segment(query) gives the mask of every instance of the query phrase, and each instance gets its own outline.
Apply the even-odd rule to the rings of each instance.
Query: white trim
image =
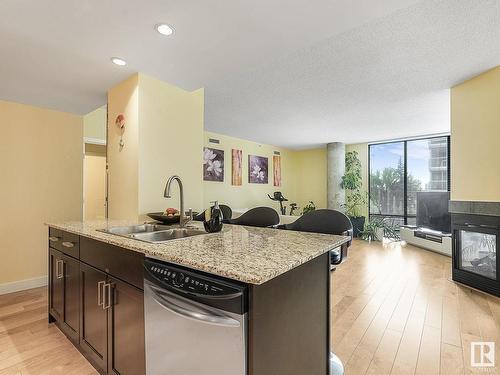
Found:
[[[97,138],[84,137],[84,143],[87,144],[102,145],[106,145],[106,140],[101,139]]]
[[[48,282],[47,276],[43,276],[35,278],[22,280],[8,283],[0,284],[0,295],[21,291],[39,287],[46,286]]]

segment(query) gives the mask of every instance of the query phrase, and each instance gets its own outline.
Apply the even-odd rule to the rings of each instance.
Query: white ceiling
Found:
[[[0,98],[81,114],[87,113],[105,103],[107,89],[138,70],[189,90],[202,87],[206,89],[205,126],[208,130],[281,146],[305,148],[333,141],[359,142],[435,133],[449,131],[449,87],[500,63],[500,0],[453,0],[431,1],[402,0],[271,0],[252,2],[241,0],[151,0],[147,1],[111,0],[96,2],[77,0],[1,0],[0,6]],[[157,22],[167,22],[175,28],[174,37],[162,37],[152,29]],[[110,63],[110,56],[119,56],[128,61],[127,67],[121,68]]]

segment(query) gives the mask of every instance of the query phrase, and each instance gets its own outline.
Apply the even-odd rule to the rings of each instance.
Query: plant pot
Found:
[[[376,231],[376,235],[377,239],[375,240],[379,241],[383,241],[384,233],[384,228],[377,228]]]
[[[355,237],[359,237],[361,232],[364,230],[365,221],[365,217],[363,216],[359,216],[361,217],[350,217],[351,222],[353,227],[353,236]]]

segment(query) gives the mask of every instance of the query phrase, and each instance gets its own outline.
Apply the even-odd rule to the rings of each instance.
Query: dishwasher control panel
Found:
[[[184,292],[209,296],[228,296],[239,292],[239,290],[228,285],[225,285],[223,281],[215,280],[203,276],[198,273],[195,274],[191,272],[173,266],[145,260],[145,271],[158,280],[170,287]]]

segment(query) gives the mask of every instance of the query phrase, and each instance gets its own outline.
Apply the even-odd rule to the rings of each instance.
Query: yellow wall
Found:
[[[500,67],[497,67],[459,85],[452,88],[451,93],[451,199],[456,200],[483,201],[500,201]]]
[[[314,202],[317,208],[327,208],[327,153],[326,148],[321,148],[295,152],[295,160],[296,166],[295,170],[296,176],[296,196],[295,200],[301,209],[310,201]]]
[[[203,201],[203,188],[200,170],[202,163],[204,96],[203,90],[188,92],[142,74],[136,74],[112,89],[108,93],[108,165],[109,169],[108,198],[109,205],[108,212],[110,218],[136,219],[149,212],[161,211],[168,207],[179,207],[178,191],[175,187],[172,199],[168,200],[163,197],[163,191],[167,178],[173,174],[179,174],[184,183],[185,207],[199,210]],[[126,121],[125,130],[123,135],[124,147],[120,151],[119,142],[122,131],[115,124],[115,119],[121,113],[125,114]]]
[[[368,143],[362,143],[358,144],[350,144],[346,145],[346,152],[357,151],[359,159],[361,163],[362,169],[362,184],[361,193],[367,197],[367,204],[362,208],[361,213],[363,216],[368,217],[368,182],[369,184],[368,177],[369,172],[368,157]]]
[[[1,209],[0,222],[1,233],[0,240],[0,284],[47,276],[47,228],[43,223],[51,221],[80,220],[82,216],[82,189],[83,117],[0,100],[0,169],[2,176],[0,187],[0,205]]]
[[[270,145],[263,144],[210,132],[205,132],[205,147],[224,150],[224,182],[203,181],[204,201],[204,207],[208,207],[211,201],[217,200],[221,203],[227,204],[234,209],[250,208],[260,206],[269,206],[279,210],[279,203],[271,201],[266,194],[272,195],[274,191],[281,191],[288,200],[285,205],[295,202],[299,205],[300,209],[312,199],[318,208],[326,207],[326,149],[317,149],[301,151],[295,151]],[[268,158],[268,184],[248,184],[248,155],[264,156]],[[242,186],[232,186],[231,181],[231,149],[239,149],[243,151]],[[273,184],[273,165],[272,159],[275,151],[280,152],[281,159],[282,181],[282,186],[276,188]],[[219,144],[209,143],[210,138],[220,140]],[[200,163],[199,172],[202,176],[202,167]]]
[[[181,177],[184,187],[185,208],[201,209],[203,201],[203,191],[201,170],[202,160],[204,99],[204,93],[202,89],[193,92],[189,92],[155,79],[146,75],[139,74],[139,214],[164,210],[168,207],[179,207],[178,186],[174,187],[172,198],[168,199],[164,198],[163,194],[166,181],[172,175],[177,174]]]
[[[106,105],[105,105],[87,114],[83,117],[84,137],[104,141],[106,140]]]
[[[138,213],[138,145],[139,123],[139,91],[138,87],[139,75],[136,74],[108,91],[108,141],[107,145],[108,155],[108,218],[131,219],[137,219]],[[120,114],[125,114],[126,123],[123,133],[124,148],[120,149],[119,142],[123,131],[115,123],[115,119]]]

